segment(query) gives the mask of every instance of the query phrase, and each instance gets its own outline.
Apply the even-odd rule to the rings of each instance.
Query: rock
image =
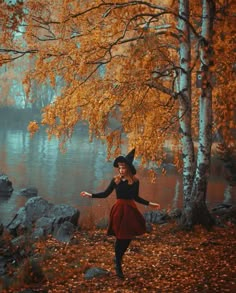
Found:
[[[26,240],[24,235],[19,235],[21,236],[16,237],[11,240],[11,244],[16,247],[20,247],[24,245],[22,244],[25,244]]]
[[[25,207],[23,207],[19,209],[17,213],[7,226],[7,228],[12,234],[16,236],[17,234],[17,230],[19,226],[21,229],[25,229],[27,227],[26,218],[26,214]]]
[[[19,264],[25,256],[24,245],[25,247],[26,240],[25,236],[22,235],[16,238],[12,239],[8,237],[1,237],[0,240],[0,276],[7,274],[9,267],[9,265],[15,265]]]
[[[44,234],[51,234],[53,231],[53,225],[55,221],[55,219],[54,218],[44,217],[44,216],[40,218],[35,222],[35,229],[37,230],[42,229],[44,232]]]
[[[11,277],[7,275],[3,275],[2,277],[1,275],[1,289],[4,290],[6,291],[4,292],[8,292],[11,287],[12,283],[12,279]]]
[[[51,218],[55,218],[55,222],[56,224],[60,224],[66,221],[68,221],[75,225],[76,226],[78,225],[79,213],[80,212],[76,209],[68,205],[64,204],[59,204],[57,205],[53,205],[50,210],[50,216]]]
[[[26,198],[30,198],[33,197],[38,196],[38,192],[37,188],[33,187],[27,187],[29,188],[24,188],[20,190],[19,189],[18,195],[28,197]]]
[[[35,240],[42,238],[46,235],[46,234],[43,228],[39,227],[41,228],[36,228],[31,235],[31,238]]]
[[[222,223],[229,221],[233,223],[236,223],[236,206],[234,205],[222,203],[220,205],[219,203],[216,207],[212,208],[212,214],[216,219],[217,224],[220,225],[225,225]]]
[[[31,198],[26,202],[24,207],[20,208],[14,218],[10,222],[7,226],[7,228],[13,235],[17,236],[21,230],[31,233],[33,238],[37,238],[41,235],[55,234],[64,222],[70,222],[73,226],[77,226],[80,214],[79,210],[72,207],[64,204],[54,205],[50,203],[41,197],[37,196]],[[69,236],[71,232],[71,225],[67,224],[68,232]]]
[[[170,218],[174,219],[179,218],[181,217],[182,213],[181,209],[176,208],[176,209],[171,210],[169,213]]]
[[[6,259],[2,256],[0,256],[0,276],[4,275],[6,273],[7,269],[7,263]]]
[[[108,218],[103,218],[96,224],[96,228],[99,229],[106,229],[108,226],[108,222],[109,222]]]
[[[38,284],[42,283],[47,280],[46,279],[44,273],[42,269],[41,263],[37,258],[31,257],[27,259],[23,265],[22,271],[23,269],[24,273],[23,278],[25,284]]]
[[[70,242],[71,238],[72,239],[74,231],[75,231],[75,227],[71,222],[65,221],[67,222],[62,223],[59,228],[54,234],[54,237],[58,240],[62,242]]]
[[[12,182],[9,180],[8,176],[4,174],[0,174],[0,196],[3,195],[3,196],[6,195],[10,195],[13,191]]]
[[[147,233],[151,233],[153,229],[151,223],[150,222],[146,222],[146,231]]]
[[[2,235],[4,231],[4,227],[2,223],[0,223],[0,237]]]
[[[232,206],[231,204],[221,203],[217,205],[213,208],[212,209],[213,212],[221,211],[224,210],[225,211],[233,207]]]
[[[46,200],[41,197],[37,196],[39,197],[34,197],[29,199],[25,204],[25,209],[27,221],[31,223],[34,222],[40,218],[46,216],[46,217],[50,215],[51,218],[51,209],[53,208],[53,204],[50,203]]]
[[[109,274],[109,272],[108,271],[101,268],[95,267],[88,269],[85,273],[85,274],[84,278],[87,279],[92,279],[92,278],[104,276]]]
[[[169,218],[170,220],[170,218],[166,212],[160,211],[149,211],[144,213],[144,217],[147,223],[160,224],[166,223]]]

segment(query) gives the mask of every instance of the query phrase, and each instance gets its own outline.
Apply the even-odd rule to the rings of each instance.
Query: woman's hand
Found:
[[[149,206],[150,206],[156,209],[160,209],[160,204],[151,202],[149,202]]]
[[[85,191],[83,191],[79,194],[83,197],[92,197],[92,194]]]

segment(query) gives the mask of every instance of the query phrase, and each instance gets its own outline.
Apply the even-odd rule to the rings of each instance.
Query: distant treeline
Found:
[[[24,128],[28,126],[29,121],[35,120],[39,120],[41,115],[40,111],[39,110],[31,109],[18,109],[13,107],[7,106],[2,106],[4,107],[0,107],[0,125],[2,129],[2,127],[9,128]]]

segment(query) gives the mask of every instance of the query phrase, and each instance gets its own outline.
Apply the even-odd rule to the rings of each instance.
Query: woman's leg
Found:
[[[124,277],[122,270],[121,263],[122,265],[122,258],[128,247],[131,241],[131,239],[116,239],[115,246],[115,261],[116,267],[115,267],[117,275],[118,276],[121,278],[125,278]]]

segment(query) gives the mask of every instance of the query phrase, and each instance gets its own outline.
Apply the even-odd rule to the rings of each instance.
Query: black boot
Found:
[[[122,269],[122,258],[130,243],[131,239],[117,239],[115,243],[115,267],[116,273],[118,277],[124,279],[124,275]]]
[[[115,268],[116,274],[119,278],[124,279],[124,275],[122,269],[121,259],[118,257],[116,257],[115,260]]]

